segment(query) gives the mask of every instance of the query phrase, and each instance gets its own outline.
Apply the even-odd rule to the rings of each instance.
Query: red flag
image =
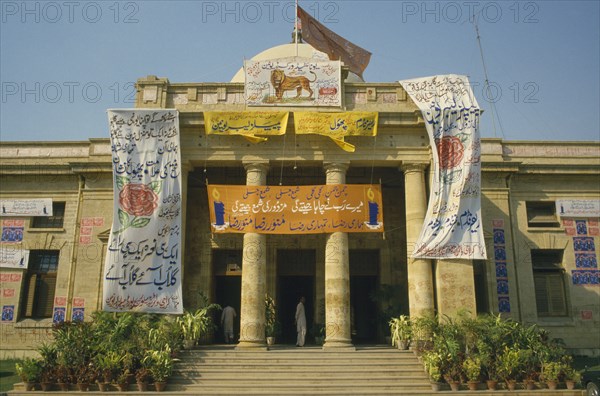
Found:
[[[371,53],[347,40],[330,30],[311,16],[304,10],[298,6],[298,17],[302,23],[302,38],[308,43],[318,50],[327,53],[330,60],[341,60],[354,73],[362,78],[362,74],[370,61]]]

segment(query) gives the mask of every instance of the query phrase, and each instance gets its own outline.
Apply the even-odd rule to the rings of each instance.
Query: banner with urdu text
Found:
[[[285,135],[289,114],[288,112],[263,112],[241,111],[239,112],[204,112],[205,131],[207,135],[211,134],[222,135],[239,135],[244,137],[253,143],[264,142],[267,138],[261,136],[280,135]]]
[[[112,152],[114,203],[112,226],[104,269],[103,310],[112,312],[131,311],[157,313],[182,313],[181,270],[181,172],[179,120],[177,110],[132,109],[132,110],[108,110]]]
[[[286,186],[208,185],[208,191],[211,231],[217,233],[305,234],[310,233],[355,232],[384,232],[381,189],[379,185],[344,185]]]
[[[486,259],[486,252],[481,215],[480,179],[481,175],[480,160],[481,152],[479,130],[480,109],[466,76],[454,75],[437,76],[400,81],[402,86],[422,112],[432,147],[433,163],[432,187],[426,216],[421,233],[412,254],[416,258],[448,259],[452,258],[475,259]]]
[[[294,112],[294,125],[296,134],[317,134],[329,137],[341,148],[348,152],[355,152],[355,146],[344,141],[344,137],[349,136],[377,136],[378,112]]]
[[[342,103],[342,96],[341,66],[340,61],[317,61],[311,58],[292,57],[258,61],[250,60],[244,61],[245,81],[245,98],[247,106],[329,106],[340,107]]]

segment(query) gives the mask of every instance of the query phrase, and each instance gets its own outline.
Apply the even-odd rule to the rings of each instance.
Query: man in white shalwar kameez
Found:
[[[297,336],[297,341],[296,346],[300,347],[304,346],[307,327],[304,304],[305,302],[305,298],[301,297],[296,309],[295,319],[297,330],[298,335]]]
[[[235,309],[228,305],[223,309],[221,320],[223,326],[225,342],[228,344],[234,341],[234,320],[237,315]]]

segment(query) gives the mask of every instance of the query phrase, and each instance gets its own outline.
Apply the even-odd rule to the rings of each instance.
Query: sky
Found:
[[[134,82],[150,74],[167,78],[172,82],[229,82],[246,60],[272,46],[290,42],[295,2],[274,0],[236,1],[95,0],[19,1],[0,0],[0,141],[78,141],[109,136],[106,108],[133,108]],[[600,1],[356,1],[300,1],[300,6],[332,30],[374,54],[363,76],[367,82],[386,82],[442,74],[462,74],[468,76],[479,104],[484,110],[480,135],[508,140],[600,141]],[[479,28],[483,59],[478,44],[474,20]],[[487,70],[489,92],[485,87],[484,62]]]

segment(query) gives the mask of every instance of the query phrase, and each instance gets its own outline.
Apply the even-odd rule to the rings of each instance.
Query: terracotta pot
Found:
[[[53,390],[52,389],[53,383],[51,382],[42,382],[40,383],[41,387],[41,390],[45,392]]]
[[[526,390],[533,390],[537,387],[535,387],[535,382],[532,380],[525,380],[524,382]]]
[[[436,392],[440,391],[440,388],[441,384],[437,382],[431,382],[431,385],[432,391],[436,391]]]
[[[266,342],[268,346],[270,346],[274,345],[275,341],[275,337],[266,337]]]
[[[146,382],[137,382],[137,385],[138,391],[143,392],[147,391],[148,385],[148,383]]]
[[[79,390],[80,391],[84,392],[89,390],[90,384],[86,383],[78,383],[77,386]]]
[[[33,391],[35,387],[35,383],[33,382],[25,382],[25,390],[28,391]]]
[[[408,348],[409,342],[406,340],[399,340],[398,343],[398,349],[401,350],[407,350]]]
[[[568,390],[571,390],[575,389],[575,381],[569,380],[565,380],[566,386]]]
[[[191,340],[188,339],[184,340],[184,348],[188,350],[193,348],[196,342],[196,340]]]
[[[161,392],[165,390],[166,386],[166,382],[155,382],[154,385],[155,385],[155,389],[157,392]]]
[[[64,392],[70,391],[69,390],[69,384],[67,383],[58,383],[59,389]]]
[[[479,382],[477,381],[469,381],[468,383],[468,387],[470,391],[476,391],[478,388]]]
[[[495,380],[487,380],[486,383],[489,390],[496,390],[497,381]]]
[[[118,386],[117,387],[119,391],[120,392],[124,392],[128,391],[129,387],[129,384],[127,383],[120,383],[116,385]]]
[[[558,383],[557,381],[547,380],[546,383],[548,387],[548,389],[552,390],[556,390],[557,388]]]
[[[460,383],[457,381],[450,381],[449,384],[452,391],[458,391],[460,387]]]
[[[507,389],[510,391],[514,391],[516,386],[516,381],[514,380],[508,380],[506,381]]]

